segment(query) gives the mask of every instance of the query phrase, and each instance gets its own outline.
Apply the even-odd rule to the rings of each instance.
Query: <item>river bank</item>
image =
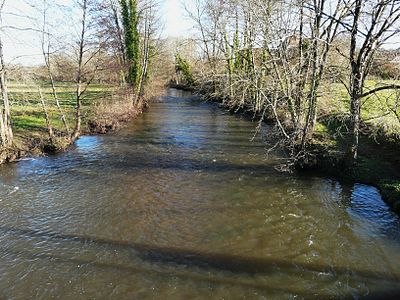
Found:
[[[18,141],[11,147],[0,150],[0,164],[15,162],[22,158],[40,156],[59,153],[67,151],[71,144],[71,139],[66,136],[59,136],[50,141],[46,133],[41,136],[32,137],[18,136]],[[117,131],[123,127],[127,123],[135,118],[142,111],[132,111],[122,114],[124,115],[114,115],[114,118],[106,119],[100,117],[97,119],[90,120],[90,122],[86,123],[80,136],[112,133]]]
[[[359,162],[351,172],[343,172],[344,168],[342,163],[344,155],[345,140],[341,137],[332,135],[335,130],[329,131],[322,125],[309,146],[311,155],[307,163],[297,168],[297,172],[312,172],[344,181],[357,182],[375,186],[379,189],[384,199],[395,212],[400,213],[400,163],[398,157],[400,157],[399,149],[395,144],[382,141],[378,143],[365,136],[362,136]],[[143,111],[149,101],[140,100],[134,107],[129,100],[119,98],[111,102],[100,102],[92,106],[86,112],[86,116],[82,135],[103,134],[117,131]],[[38,156],[65,151],[70,145],[70,140],[60,131],[55,143],[50,143],[46,129],[42,127],[32,132],[32,126],[26,128],[19,126],[25,130],[17,130],[16,141],[13,147],[0,151],[0,163],[12,162],[27,156]],[[250,118],[254,119],[254,115],[243,109],[237,110],[225,106],[224,108],[235,114],[245,114]],[[183,91],[194,91],[190,87],[179,87]],[[221,104],[220,100],[212,100]]]
[[[340,181],[358,183],[374,186],[379,189],[385,202],[398,214],[400,214],[400,148],[399,141],[388,141],[381,137],[370,137],[366,135],[361,135],[360,140],[359,158],[357,163],[351,171],[346,171],[345,162],[345,153],[347,142],[345,138],[345,133],[338,134],[339,128],[331,123],[324,121],[329,120],[329,116],[325,115],[323,120],[318,123],[315,136],[308,145],[309,153],[307,160],[300,165],[295,165],[295,171],[300,174],[305,173],[310,173],[318,174],[322,176],[328,176]],[[228,110],[232,114],[237,114],[244,115],[249,119],[258,121],[259,117],[252,112],[251,109],[241,108],[233,108],[224,104],[222,99],[208,98],[205,100],[217,103],[224,109]],[[195,91],[194,87],[182,86],[177,86],[178,89],[194,91],[204,96],[203,91]],[[267,119],[263,122],[274,124],[273,119]]]
[[[308,171],[317,172],[328,175],[340,180],[357,182],[374,186],[378,188],[387,204],[398,214],[400,214],[400,149],[398,142],[388,141],[371,138],[367,136],[361,136],[358,162],[349,172],[344,165],[344,161],[346,141],[342,136],[335,136],[325,131],[317,133],[310,146],[313,150],[312,152],[313,159],[309,161],[308,165],[304,166],[304,171]]]
[[[12,107],[13,115],[14,139],[13,146],[0,150],[0,164],[13,162],[25,157],[36,156],[42,156],[48,154],[53,154],[67,151],[73,141],[67,133],[56,109],[51,106],[47,107],[47,111],[54,136],[50,138],[48,127],[44,117],[42,106],[38,105],[37,99],[27,98],[32,96],[32,87],[28,86],[11,86],[11,94],[15,101]],[[124,90],[119,90],[109,86],[103,85],[97,85],[89,89],[83,103],[83,124],[80,135],[84,135],[105,134],[117,131],[123,127],[130,121],[139,115],[148,105],[148,104],[155,96],[144,98],[140,98],[135,103],[132,101],[133,95]],[[74,87],[70,84],[59,83],[59,89],[63,88],[60,101],[63,105],[63,111],[70,126],[73,126],[75,117],[74,104],[68,99],[73,96],[74,91]],[[50,91],[43,90],[45,96],[51,97]]]

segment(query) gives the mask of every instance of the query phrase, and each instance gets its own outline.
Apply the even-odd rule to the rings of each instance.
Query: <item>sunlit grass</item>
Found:
[[[44,114],[40,99],[39,90],[40,89],[45,100],[46,108],[50,117],[51,124],[57,133],[66,131],[58,109],[56,105],[51,85],[47,82],[30,82],[25,84],[19,83],[10,83],[8,87],[11,104],[11,108],[13,128],[17,136],[38,136],[46,134],[47,128]],[[56,85],[57,96],[62,110],[66,117],[69,128],[73,128],[75,121],[76,93],[76,84],[69,82],[57,82]],[[91,84],[82,98],[83,106],[83,118],[87,117],[90,113],[90,107],[102,99],[109,97],[115,89],[112,85]]]
[[[376,95],[372,95],[363,99],[362,104],[361,114],[363,121],[387,135],[398,134],[400,133],[400,122],[396,117],[392,110],[395,106],[398,95],[392,90],[379,91]],[[350,107],[350,97],[344,85],[340,83],[335,83],[329,84],[325,83],[322,88],[320,100],[321,110],[330,114],[348,114]],[[371,80],[367,81],[365,90],[365,92],[378,86],[395,83],[400,85],[400,81],[378,81]]]

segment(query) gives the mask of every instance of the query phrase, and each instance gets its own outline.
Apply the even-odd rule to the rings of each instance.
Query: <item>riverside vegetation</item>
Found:
[[[400,5],[399,1],[373,0],[319,1],[254,0],[238,1],[234,0],[220,1],[196,1],[195,6],[186,8],[188,15],[196,25],[198,35],[191,41],[202,50],[196,57],[184,48],[176,60],[177,77],[174,82],[191,86],[208,99],[220,102],[233,112],[248,112],[255,120],[271,122],[273,128],[267,142],[269,151],[280,148],[287,154],[287,161],[279,166],[280,170],[287,171],[312,169],[329,173],[340,178],[360,181],[378,186],[385,198],[395,210],[400,211],[400,46],[397,38],[400,33]]]
[[[40,97],[38,94],[38,82],[24,85],[20,84],[9,84],[9,96],[12,103],[11,109],[14,138],[14,146],[23,153],[39,153],[57,150],[51,147],[48,132],[48,125],[44,115],[43,108]],[[82,102],[82,115],[84,127],[82,129],[82,133],[104,133],[118,129],[122,123],[134,114],[135,109],[128,104],[130,102],[123,98],[127,96],[119,88],[109,84],[92,84],[88,89],[85,97]],[[46,82],[40,82],[41,93],[46,105],[46,110],[48,117],[48,121],[52,128],[53,134],[56,139],[53,143],[58,143],[59,151],[69,145],[70,141],[66,134],[63,121],[58,114],[58,109],[52,105],[48,105],[52,102],[52,87],[50,83]],[[66,120],[66,124],[74,124],[75,118],[75,84],[70,82],[56,82],[55,86],[58,92],[58,99]],[[136,108],[137,113],[140,106]]]
[[[26,16],[18,13],[19,17],[30,22],[20,25],[17,19],[10,19],[0,34],[1,90],[2,95],[0,121],[0,163],[10,161],[31,153],[56,152],[64,150],[78,139],[81,134],[90,133],[104,133],[115,130],[124,122],[141,112],[148,101],[160,91],[157,69],[157,57],[161,54],[155,50],[158,19],[156,3],[150,0],[139,3],[135,1],[118,1],[76,0],[68,7],[46,0],[41,0],[31,6],[32,11],[27,11]],[[7,33],[7,29],[16,31],[33,33],[40,42],[40,56],[32,62],[34,66],[6,62],[4,49],[10,45],[3,43]],[[2,1],[0,8],[0,18],[4,19],[14,7],[7,1]],[[69,20],[68,24],[60,22],[59,15]]]
[[[0,121],[1,143],[0,162],[9,161],[32,152],[55,152],[64,150],[83,133],[112,131],[141,111],[149,99],[160,90],[171,74],[169,66],[175,56],[175,85],[188,87],[202,93],[206,98],[220,101],[233,112],[247,112],[260,122],[267,121],[274,125],[268,140],[268,151],[280,148],[287,154],[286,162],[278,166],[280,170],[317,169],[334,175],[377,185],[395,210],[400,210],[400,182],[399,141],[400,115],[399,50],[385,45],[397,45],[396,36],[399,32],[400,6],[397,0],[388,1],[378,0],[314,1],[258,0],[194,1],[194,6],[186,8],[197,30],[197,38],[179,42],[176,50],[168,51],[165,42],[158,37],[157,3],[151,0],[141,1],[117,1],[77,0],[69,15],[74,21],[74,28],[78,35],[66,36],[62,29],[59,33],[52,17],[67,10],[50,1],[42,0],[36,8],[37,19],[29,28],[17,28],[11,24],[4,29],[33,31],[41,42],[42,57],[35,68],[5,63],[3,52],[4,42],[0,41],[2,109]],[[7,6],[7,1],[3,1],[0,15]]]

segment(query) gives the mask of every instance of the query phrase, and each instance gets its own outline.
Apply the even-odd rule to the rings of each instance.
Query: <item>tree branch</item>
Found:
[[[364,98],[371,95],[376,93],[380,91],[391,89],[399,89],[400,91],[400,85],[396,84],[390,84],[392,85],[387,85],[376,88],[369,91],[361,95],[360,98]]]

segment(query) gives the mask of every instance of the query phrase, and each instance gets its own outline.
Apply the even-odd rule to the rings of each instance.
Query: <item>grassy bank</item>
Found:
[[[343,164],[344,157],[347,143],[345,135],[337,134],[341,130],[337,124],[327,123],[320,123],[316,134],[310,146],[312,150],[314,158],[306,168],[315,171],[331,175],[338,179],[354,181],[375,186],[380,190],[384,200],[398,213],[400,213],[400,145],[398,141],[379,136],[362,135],[360,139],[359,157],[357,163],[352,170],[347,171]]]
[[[396,212],[400,214],[400,123],[395,114],[389,110],[395,106],[396,97],[394,93],[385,92],[368,98],[363,103],[362,117],[364,121],[360,139],[359,159],[357,165],[350,171],[345,171],[344,160],[347,144],[347,139],[349,124],[349,105],[350,101],[348,93],[342,84],[331,84],[325,83],[319,99],[321,105],[318,114],[318,121],[314,136],[309,145],[310,154],[307,163],[299,167],[299,173],[309,171],[334,177],[341,180],[363,183],[375,186],[380,189],[383,198]],[[234,113],[246,114],[251,118],[256,117],[251,107],[232,107],[225,104],[225,108]],[[221,99],[205,94],[206,99],[224,104]],[[372,88],[376,83],[369,80],[368,87]],[[265,120],[269,122],[273,121],[266,116]],[[386,84],[390,84],[394,81],[387,81]],[[200,89],[199,94],[203,94]]]
[[[61,149],[65,148],[69,143],[67,134],[53,95],[51,85],[46,82],[32,82],[23,84],[10,82],[8,89],[11,106],[12,123],[14,134],[14,147],[4,151],[3,156],[9,156],[11,160],[30,154],[39,155],[45,152],[49,141],[49,136],[44,113],[40,99],[39,88],[42,92],[45,102],[51,125]],[[83,134],[92,133],[105,133],[118,129],[124,123],[140,111],[143,103],[139,102],[137,106],[133,108],[131,95],[128,91],[115,86],[103,84],[92,84],[87,89],[82,100],[83,107],[82,112]],[[73,129],[75,125],[76,84],[68,82],[58,82],[56,86],[58,98],[69,128]]]
[[[51,87],[47,82],[38,82],[30,84],[9,84],[9,97],[11,101],[11,109],[14,131],[17,136],[26,137],[42,136],[47,130],[43,110],[41,104],[38,90],[41,89],[46,105],[52,125],[56,132],[62,132],[64,129],[62,121],[54,100]],[[58,98],[63,111],[66,117],[69,127],[73,127],[75,121],[76,91],[76,85],[73,83],[57,83],[56,85]],[[83,99],[83,116],[87,119],[91,112],[91,108],[104,98],[110,97],[115,90],[114,87],[106,85],[90,85]]]
[[[358,164],[349,172],[343,172],[344,168],[342,163],[347,144],[347,138],[349,115],[348,116],[350,98],[346,90],[342,84],[326,84],[322,91],[320,112],[315,137],[311,142],[311,147],[315,152],[314,169],[321,170],[342,179],[351,180],[376,186],[380,189],[382,195],[387,202],[396,212],[400,213],[400,121],[394,109],[398,100],[395,91],[384,91],[364,99],[362,105],[362,126],[360,140]],[[376,86],[375,80],[368,80],[366,90]],[[398,84],[398,81],[385,81],[380,84]]]

